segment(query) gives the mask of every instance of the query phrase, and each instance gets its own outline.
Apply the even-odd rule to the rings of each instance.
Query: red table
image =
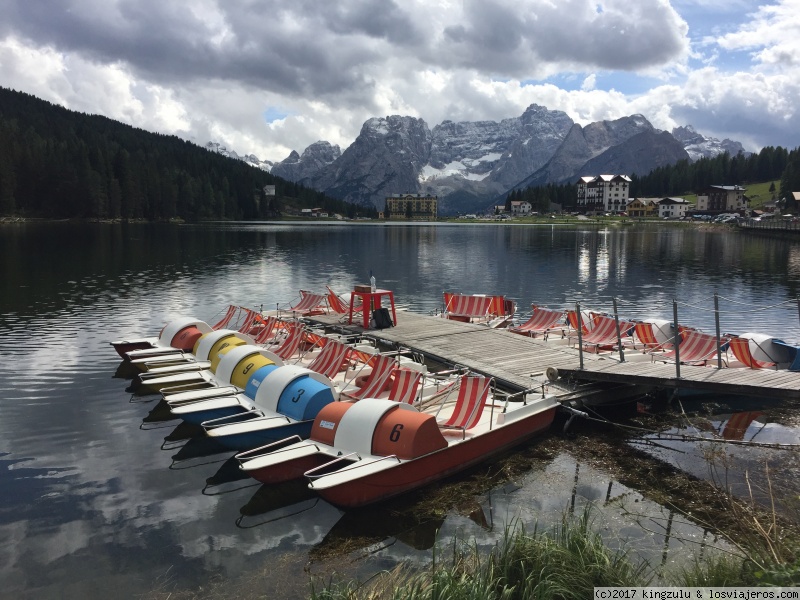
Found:
[[[393,323],[397,324],[393,291],[381,289],[378,289],[374,292],[366,292],[352,291],[350,298],[349,325],[353,323],[353,309],[355,298],[359,296],[362,300],[363,314],[363,325],[364,329],[369,329],[369,323],[371,316],[371,311],[376,309],[381,308],[381,298],[385,296],[389,299],[391,307]]]

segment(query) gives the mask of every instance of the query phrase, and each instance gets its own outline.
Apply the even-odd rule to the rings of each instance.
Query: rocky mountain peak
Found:
[[[207,142],[205,147],[208,151],[217,153],[232,159],[241,160],[249,164],[254,167],[265,171],[270,172],[274,163],[267,160],[263,161],[253,154],[249,154],[242,156],[238,155],[235,151],[229,150],[224,146],[216,142]]]
[[[312,177],[326,166],[332,163],[342,155],[339,145],[333,145],[326,141],[317,141],[306,148],[300,156],[294,149],[286,159],[275,164],[272,169],[272,173],[287,180],[298,182]]]
[[[673,128],[672,134],[676,139],[682,143],[692,161],[698,160],[701,158],[712,158],[726,151],[733,156],[740,152],[748,154],[744,149],[741,143],[727,139],[721,140],[711,137],[707,137],[695,130],[691,125]]]

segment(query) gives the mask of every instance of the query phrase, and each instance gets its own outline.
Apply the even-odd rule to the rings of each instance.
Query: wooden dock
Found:
[[[528,389],[546,380],[555,381],[595,382],[625,386],[634,394],[651,388],[686,389],[763,398],[800,399],[800,373],[781,370],[680,366],[680,378],[676,377],[675,365],[648,361],[633,361],[636,350],[625,351],[628,361],[620,362],[617,355],[585,353],[582,369],[578,350],[569,346],[526,337],[504,330],[401,311],[395,328],[379,330],[364,330],[360,325],[341,324],[337,315],[316,316],[311,320],[322,325],[336,325],[349,332],[366,334],[386,343],[399,345],[419,353],[430,359],[447,364],[457,364],[494,378],[500,383],[514,390]],[[620,388],[614,397],[607,400],[587,388],[586,398],[596,397],[598,403],[621,400],[625,392]],[[562,397],[566,401],[577,397],[565,387]]]

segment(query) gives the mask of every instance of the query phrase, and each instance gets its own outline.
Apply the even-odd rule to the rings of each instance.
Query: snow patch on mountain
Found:
[[[206,150],[217,153],[232,159],[241,160],[247,163],[251,166],[267,172],[271,172],[274,162],[266,160],[262,161],[255,155],[251,153],[241,156],[233,150],[229,150],[224,146],[219,143],[213,142],[208,142],[205,146]]]

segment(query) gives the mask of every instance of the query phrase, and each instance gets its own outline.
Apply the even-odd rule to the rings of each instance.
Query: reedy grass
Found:
[[[534,530],[529,533],[519,523],[506,527],[503,537],[489,553],[482,551],[475,545],[456,540],[444,560],[438,546],[434,551],[434,559],[428,568],[416,572],[401,568],[375,577],[363,585],[330,583],[318,591],[312,587],[311,598],[315,600],[575,600],[592,597],[594,587],[641,587],[654,584],[656,573],[648,563],[632,561],[627,551],[607,548],[599,533],[593,531],[588,507],[580,517],[570,518],[565,515],[559,525],[548,531]],[[714,553],[670,573],[658,573],[657,586],[752,586],[795,585],[799,582],[800,570],[793,551],[795,542],[776,535],[774,529],[752,520],[753,514],[741,514],[742,518],[754,524],[754,537],[736,545],[736,553]]]
[[[312,588],[311,598],[318,600],[412,599],[417,600],[520,600],[579,599],[591,597],[595,586],[645,586],[652,580],[652,573],[647,563],[633,564],[624,550],[612,550],[606,547],[598,533],[592,531],[590,513],[588,508],[579,519],[563,518],[559,526],[548,532],[538,530],[528,533],[520,524],[505,528],[503,538],[487,556],[477,546],[455,541],[446,561],[437,560],[437,550],[430,568],[420,572],[403,575],[393,572],[391,589],[377,578],[360,587],[353,584],[331,584],[318,591]]]

